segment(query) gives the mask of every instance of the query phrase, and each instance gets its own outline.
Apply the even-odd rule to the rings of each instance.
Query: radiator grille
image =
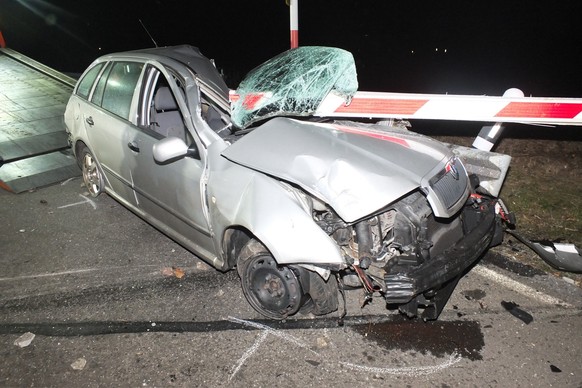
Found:
[[[432,188],[442,203],[443,203],[448,210],[457,203],[466,192],[468,177],[463,165],[457,158],[451,160],[444,171],[442,176],[432,183]]]

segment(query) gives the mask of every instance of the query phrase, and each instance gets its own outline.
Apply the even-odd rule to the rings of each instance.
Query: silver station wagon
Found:
[[[299,312],[321,315],[337,311],[345,288],[361,288],[365,298],[382,297],[388,306],[414,318],[437,319],[461,276],[492,246],[501,242],[503,232],[498,190],[506,172],[490,168],[491,154],[449,145],[386,122],[336,120],[312,115],[330,92],[348,103],[358,87],[353,57],[347,51],[325,47],[305,47],[289,50],[251,71],[232,95],[215,66],[194,47],[187,45],[125,52],[103,56],[92,63],[79,80],[68,103],[64,118],[72,148],[82,169],[84,182],[93,197],[105,192],[221,272],[237,268],[245,297],[255,310],[272,319],[284,319]]]

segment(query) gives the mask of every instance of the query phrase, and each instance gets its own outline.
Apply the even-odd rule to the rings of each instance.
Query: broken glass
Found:
[[[313,114],[324,98],[331,92],[349,102],[357,90],[358,86],[356,70],[353,56],[348,52],[342,49],[327,47],[306,46],[289,50],[269,60],[250,72],[240,84],[236,92],[239,97],[232,105],[232,121],[238,128],[244,128],[259,120],[275,116],[307,116]]]

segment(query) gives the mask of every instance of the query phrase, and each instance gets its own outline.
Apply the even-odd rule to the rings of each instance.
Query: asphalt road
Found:
[[[241,293],[237,274],[233,271],[225,274],[215,271],[105,195],[91,199],[78,178],[65,183],[18,195],[0,191],[0,386],[94,387],[99,386],[213,387],[218,386],[249,387],[293,386],[376,387],[401,386],[582,386],[582,291],[568,282],[515,263],[492,253],[462,279],[438,322],[409,321],[386,309],[380,298],[360,309],[361,293],[357,290],[347,292],[348,315],[343,327],[338,325],[338,313],[318,318],[302,316],[285,322],[265,321],[251,309]],[[21,347],[14,344],[25,331],[36,334],[29,346]]]

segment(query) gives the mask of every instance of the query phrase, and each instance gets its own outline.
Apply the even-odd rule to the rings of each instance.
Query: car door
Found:
[[[144,73],[144,84],[140,104],[143,109],[140,115],[142,119],[140,126],[133,129],[130,133],[128,148],[131,155],[128,161],[131,173],[138,206],[154,224],[172,237],[199,254],[208,258],[213,258],[214,247],[210,229],[205,214],[204,189],[205,157],[196,158],[188,156],[166,164],[157,164],[153,156],[153,148],[156,143],[167,136],[179,137],[187,143],[201,150],[201,145],[192,133],[188,129],[184,121],[185,115],[178,106],[178,98],[182,98],[184,91],[174,82],[175,78],[168,73],[150,65]]]
[[[113,61],[106,65],[99,78],[90,97],[90,103],[83,112],[83,121],[85,126],[90,149],[100,164],[107,180],[109,187],[118,198],[128,204],[135,206],[136,202],[133,194],[131,172],[126,160],[130,152],[127,147],[130,132],[135,125],[132,119],[135,115],[135,108],[134,103],[140,93],[136,92],[144,64],[140,62],[122,61]]]

